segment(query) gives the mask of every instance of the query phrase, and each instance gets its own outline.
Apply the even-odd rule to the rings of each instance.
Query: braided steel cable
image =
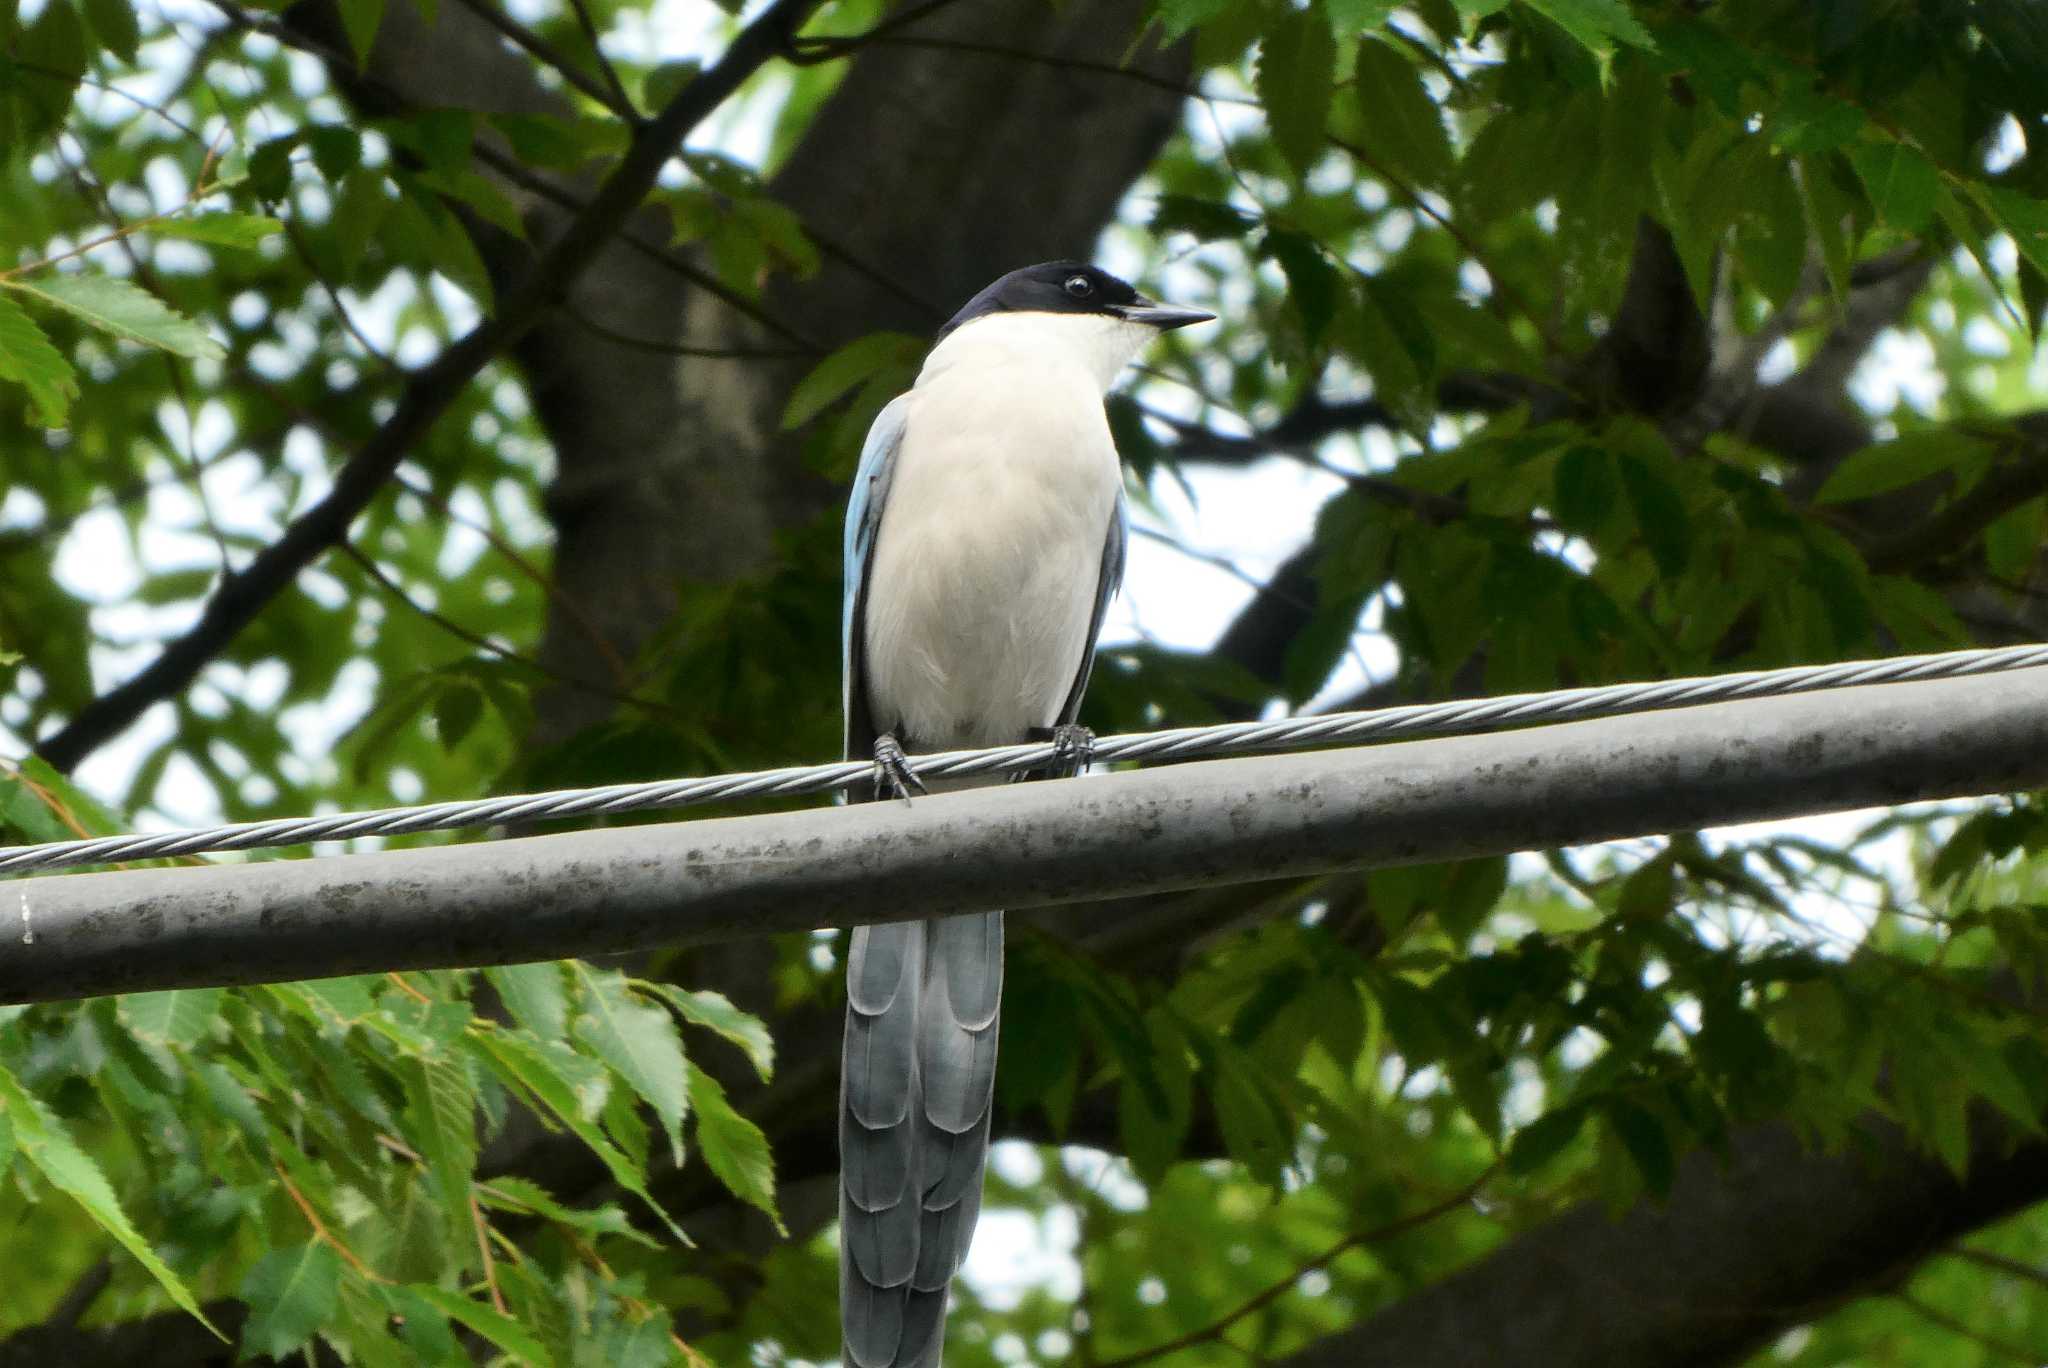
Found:
[[[1097,739],[1088,755],[1092,761],[1190,759],[1329,744],[1458,734],[1516,725],[1584,720],[1715,702],[1764,698],[1846,687],[1971,676],[2048,666],[2048,643],[1553,691],[1119,735]],[[866,760],[300,818],[286,818],[164,833],[124,835],[0,848],[0,874],[367,837],[675,808],[748,798],[799,796],[843,789],[872,779],[876,767]],[[909,757],[912,772],[924,778],[1012,772],[1047,766],[1057,758],[1057,747],[1049,741]]]

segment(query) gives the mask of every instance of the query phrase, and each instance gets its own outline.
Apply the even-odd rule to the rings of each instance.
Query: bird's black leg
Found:
[[[884,732],[876,740],[873,750],[875,767],[874,796],[877,801],[890,797],[900,797],[908,804],[913,792],[921,796],[927,793],[925,785],[910,769],[901,744],[893,733]]]
[[[1031,728],[1028,739],[1053,741],[1055,751],[1054,759],[1045,771],[1046,777],[1067,778],[1079,775],[1091,761],[1095,737],[1093,730],[1080,724],[1069,723],[1050,728]]]

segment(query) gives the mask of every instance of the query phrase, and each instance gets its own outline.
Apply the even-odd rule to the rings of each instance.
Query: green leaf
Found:
[[[1533,1173],[1558,1154],[1577,1137],[1589,1113],[1584,1106],[1570,1105],[1547,1113],[1517,1130],[1510,1143],[1505,1158],[1506,1169],[1512,1174],[1525,1175]]]
[[[1223,202],[1185,195],[1165,194],[1158,198],[1148,227],[1156,236],[1175,231],[1188,232],[1205,241],[1243,238],[1256,224],[1258,219]]]
[[[351,49],[360,69],[366,64],[383,17],[385,0],[337,0],[344,29]]]
[[[669,983],[643,982],[637,985],[659,995],[690,1023],[713,1031],[739,1048],[746,1056],[763,1082],[769,1081],[774,1070],[775,1050],[770,1033],[760,1019],[740,1009],[722,994],[714,991],[688,991]]]
[[[338,1308],[342,1263],[337,1253],[323,1240],[313,1239],[294,1247],[275,1249],[257,1261],[242,1280],[240,1294],[250,1311],[240,1336],[245,1353],[282,1359],[309,1343],[315,1334],[333,1318]]]
[[[1252,1061],[1239,1050],[1225,1045],[1216,1050],[1216,1067],[1209,1083],[1221,1133],[1231,1156],[1244,1164],[1255,1180],[1276,1187],[1292,1154],[1292,1138],[1289,1128]]]
[[[415,1059],[405,1078],[410,1099],[408,1131],[428,1163],[428,1170],[454,1228],[461,1229],[469,1219],[470,1185],[478,1157],[476,1093],[467,1071],[446,1056],[429,1055]]]
[[[591,1119],[601,1102],[602,1095],[586,1110],[582,1091],[586,1082],[573,1076],[569,1066],[588,1062],[562,1047],[557,1054],[541,1048],[538,1043],[508,1031],[486,1031],[477,1038],[485,1061],[501,1076],[522,1086],[596,1155],[621,1187],[641,1198],[679,1241],[687,1245],[690,1240],[651,1194],[645,1176]]]
[[[1663,472],[1636,454],[1623,454],[1617,462],[1622,484],[1636,517],[1637,527],[1663,577],[1674,578],[1682,574],[1690,558],[1692,532],[1689,517],[1682,497]]]
[[[1256,90],[1267,117],[1274,144],[1299,176],[1305,176],[1325,150],[1324,131],[1334,91],[1336,50],[1329,24],[1315,7],[1299,10],[1281,8],[1269,23],[1261,47],[1255,77]]]
[[[640,1231],[619,1207],[609,1204],[587,1209],[564,1207],[534,1181],[508,1174],[478,1185],[477,1194],[481,1202],[501,1209],[537,1215],[557,1223],[594,1234],[620,1237],[652,1249],[662,1249],[660,1242]]]
[[[901,333],[880,331],[843,346],[819,362],[793,389],[780,421],[785,432],[803,426],[838,399],[873,377],[895,370],[907,371],[927,346],[922,340]]]
[[[1381,27],[1395,10],[1401,7],[1397,0],[1324,0],[1323,7],[1327,12],[1334,37],[1341,41]]]
[[[1934,216],[1939,181],[1936,167],[1918,151],[1897,141],[1858,145],[1849,151],[1849,159],[1880,217],[1893,228],[1905,233],[1919,233]]]
[[[158,299],[126,280],[101,275],[47,274],[12,283],[14,288],[114,336],[190,358],[217,359],[225,352],[199,325],[168,308]]]
[[[1277,230],[1267,233],[1261,249],[1280,264],[1289,284],[1289,298],[1301,319],[1307,344],[1312,349],[1319,342],[1336,312],[1342,277],[1312,237],[1296,232]]]
[[[1595,56],[1607,54],[1618,43],[1654,51],[1655,42],[1633,15],[1624,0],[1523,0],[1528,7],[1550,19]]]
[[[1410,431],[1424,430],[1435,410],[1435,344],[1428,328],[1401,285],[1380,277],[1362,277],[1349,318],[1353,319],[1349,348],[1373,380],[1374,392]]]
[[[1978,438],[1944,429],[1927,429],[1855,451],[1838,466],[1815,495],[1817,505],[1865,498],[1909,485],[1990,454],[1990,444]]]
[[[681,1127],[689,1106],[688,1069],[676,1024],[669,1013],[638,998],[618,971],[604,971],[574,960],[569,968],[581,991],[582,1013],[575,1019],[574,1034],[604,1060],[633,1091],[653,1108],[670,1140],[676,1163],[682,1163]]]
[[[123,995],[118,1000],[118,1010],[123,1023],[139,1038],[152,1043],[188,1049],[205,1038],[219,1013],[222,989],[184,989]]]
[[[338,182],[360,165],[362,149],[361,136],[355,128],[341,124],[311,124],[302,129],[303,138],[312,155],[314,165],[329,183]]]
[[[717,1177],[732,1193],[767,1214],[780,1234],[787,1234],[776,1206],[773,1161],[768,1142],[759,1128],[732,1108],[721,1085],[704,1070],[692,1068],[688,1070],[691,1101],[696,1113],[696,1138],[701,1155]]]
[[[1979,192],[1982,200],[1994,218],[2010,235],[2022,256],[2038,270],[2048,271],[2048,202],[2010,187],[1985,187]]]
[[[1376,39],[1359,42],[1354,89],[1363,117],[1367,150],[1414,186],[1435,187],[1448,181],[1455,163],[1440,108],[1429,95],[1414,64],[1390,44]]]
[[[569,1028],[569,1003],[563,965],[555,961],[485,968],[484,973],[516,1022],[541,1040],[561,1040],[567,1036]]]
[[[264,215],[223,212],[165,219],[151,225],[148,231],[157,236],[176,238],[247,250],[257,248],[265,238],[282,230],[282,224],[278,219]]]
[[[79,393],[76,375],[68,360],[59,352],[33,320],[0,289],[0,379],[25,385],[38,421],[51,428],[63,426],[68,415],[69,401]]]
[[[1617,1099],[1606,1104],[1604,1114],[1610,1128],[1635,1165],[1645,1188],[1654,1195],[1661,1197],[1668,1193],[1675,1178],[1676,1160],[1669,1135],[1663,1121],[1655,1114],[1630,1102]]]
[[[451,748],[459,744],[481,718],[484,699],[480,690],[466,681],[453,680],[436,693],[432,709],[436,733],[443,748]]]
[[[0,1115],[10,1124],[19,1153],[55,1188],[73,1198],[93,1221],[141,1263],[176,1304],[218,1335],[218,1329],[207,1319],[190,1290],[131,1223],[99,1166],[71,1138],[60,1120],[27,1091],[5,1066],[0,1064]]]
[[[1771,114],[1764,131],[1773,146],[1784,152],[1803,154],[1825,152],[1849,142],[1865,129],[1866,118],[1857,107],[1811,86],[1788,90]]]
[[[497,1348],[522,1362],[541,1368],[550,1368],[555,1361],[543,1345],[515,1320],[465,1296],[435,1286],[415,1283],[403,1289],[471,1330]]]
[[[85,17],[103,47],[124,62],[133,64],[136,59],[140,36],[133,3],[129,0],[83,0]]]
[[[1589,537],[1597,536],[1620,499],[1614,459],[1597,446],[1578,444],[1568,449],[1558,458],[1553,477],[1554,498],[1552,511],[1557,521],[1568,530]]]
[[[1157,0],[1152,11],[1162,26],[1164,42],[1168,44],[1176,43],[1191,30],[1220,16],[1233,5],[1233,0]]]

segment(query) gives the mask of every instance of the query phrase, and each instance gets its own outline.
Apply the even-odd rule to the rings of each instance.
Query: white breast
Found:
[[[905,431],[878,531],[867,597],[865,642],[870,702],[875,722],[923,750],[1004,743],[1053,723],[1092,644],[1088,632],[1121,474],[1102,405],[1102,391],[1150,330],[1129,338],[1108,333],[1133,326],[1103,319],[1095,348],[1073,346],[1072,316],[1008,315],[968,324],[935,349],[910,396]],[[1052,317],[1051,329],[1030,321]]]

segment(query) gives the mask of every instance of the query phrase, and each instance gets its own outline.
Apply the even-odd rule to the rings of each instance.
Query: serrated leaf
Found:
[[[480,1148],[477,1136],[476,1092],[465,1069],[444,1056],[429,1056],[415,1059],[405,1078],[410,1099],[408,1129],[428,1165],[429,1172],[455,1230],[467,1225],[471,1181]]]
[[[587,1209],[566,1207],[557,1201],[536,1182],[516,1175],[506,1175],[478,1185],[477,1195],[484,1203],[502,1209],[538,1215],[557,1223],[595,1234],[621,1237],[653,1249],[661,1249],[660,1243],[639,1230],[619,1207],[609,1204]]]
[[[1851,149],[1848,157],[1880,217],[1890,226],[1904,233],[1918,233],[1934,216],[1939,181],[1936,167],[1915,149],[1895,141],[1861,145]]]
[[[780,422],[785,431],[805,425],[835,401],[874,376],[896,369],[906,369],[926,347],[921,340],[896,332],[880,332],[860,338],[825,357],[793,388]]]
[[[225,352],[204,329],[130,282],[109,276],[80,274],[47,274],[14,282],[14,288],[114,336],[194,359],[215,359]]]
[[[780,1234],[787,1234],[776,1206],[773,1159],[767,1140],[756,1125],[733,1109],[721,1085],[702,1069],[689,1069],[689,1089],[696,1116],[696,1138],[700,1154],[716,1176],[732,1193],[767,1214]]]
[[[763,1082],[769,1081],[774,1070],[775,1049],[771,1035],[762,1020],[739,1008],[722,994],[714,991],[688,991],[668,983],[648,982],[640,986],[659,995],[668,1002],[689,1022],[713,1031],[736,1046],[745,1054]]]
[[[223,212],[163,219],[149,226],[148,231],[157,236],[176,238],[246,250],[258,247],[265,238],[282,230],[282,224],[278,219],[264,215]]]
[[[691,1241],[650,1192],[645,1175],[601,1131],[584,1108],[573,1080],[562,1069],[559,1063],[531,1041],[506,1031],[485,1032],[479,1038],[484,1060],[505,1078],[522,1086],[596,1155],[621,1187],[639,1197],[681,1243],[688,1245]]]
[[[75,370],[31,318],[4,291],[0,289],[0,379],[25,386],[38,421],[49,427],[62,427],[67,419],[70,400],[79,394]]]
[[[174,1303],[219,1335],[185,1284],[161,1258],[130,1221],[100,1168],[73,1140],[59,1119],[24,1089],[11,1071],[0,1065],[0,1112],[10,1124],[19,1154],[55,1188],[75,1200],[95,1224],[124,1247],[157,1281]]]
[[[569,1003],[563,965],[559,962],[550,961],[485,968],[486,977],[497,992],[515,1021],[541,1040],[560,1040],[566,1038],[569,1030]]]
[[[515,1320],[465,1296],[435,1286],[415,1283],[403,1289],[466,1327],[502,1351],[536,1368],[552,1368],[554,1358],[542,1344]]]
[[[1528,7],[1547,17],[1595,56],[1606,55],[1617,43],[1653,51],[1656,45],[1649,32],[1637,21],[1624,0],[1523,0]]]
[[[1326,19],[1312,6],[1304,10],[1280,9],[1270,21],[1262,42],[1255,75],[1255,88],[1264,108],[1274,144],[1299,176],[1305,176],[1325,150],[1324,131],[1334,91],[1336,55],[1335,42]]]
[[[574,1024],[575,1033],[654,1111],[670,1141],[676,1163],[682,1162],[682,1123],[689,1107],[688,1070],[677,1026],[669,1013],[640,999],[619,972],[599,970],[578,960],[570,963],[571,973],[578,986],[581,1010]]]
[[[294,1247],[273,1250],[257,1261],[244,1278],[239,1293],[250,1309],[240,1336],[245,1352],[281,1359],[304,1346],[333,1318],[338,1308],[342,1263],[337,1253],[323,1241],[314,1239]]]
[[[1414,64],[1387,42],[1368,40],[1359,43],[1354,88],[1366,131],[1366,147],[1376,158],[1388,164],[1412,186],[1435,187],[1448,181],[1455,162],[1440,108],[1430,96]]]
[[[124,995],[118,999],[118,1011],[123,1022],[134,1035],[146,1041],[177,1047],[191,1047],[206,1036],[219,1012],[222,989],[182,989]]]
[[[1990,454],[1990,445],[1978,438],[1948,430],[1927,429],[1858,450],[1841,462],[1815,495],[1817,505],[1866,498],[1914,483]]]

